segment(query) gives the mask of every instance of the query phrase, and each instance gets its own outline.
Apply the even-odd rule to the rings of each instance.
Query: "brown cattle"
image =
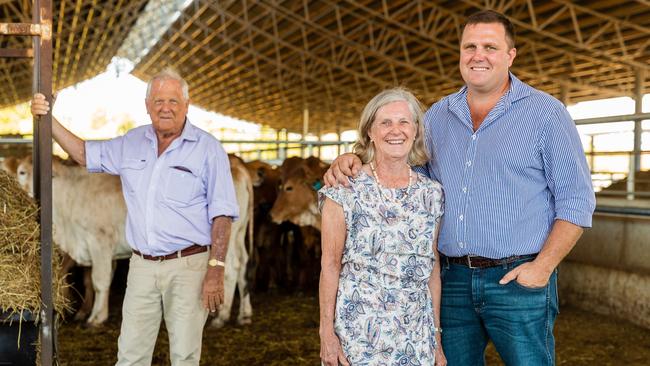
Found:
[[[268,164],[260,161],[253,161],[245,164],[250,172],[254,177],[254,209],[255,221],[253,257],[250,262],[249,272],[252,289],[263,291],[267,290],[286,289],[290,287],[289,279],[291,275],[291,270],[287,268],[287,248],[292,247],[291,240],[295,237],[294,232],[298,228],[288,223],[281,225],[272,222],[269,213],[276,199],[278,187],[280,180],[280,169],[275,168]]]
[[[260,187],[263,183],[265,181],[273,180],[273,177],[279,177],[279,170],[273,166],[265,162],[258,160],[245,163],[245,165],[252,179],[253,187]]]
[[[312,157],[307,159],[293,157],[285,160],[280,169],[281,173],[281,181],[279,193],[271,211],[271,216],[274,222],[279,223],[286,221],[291,222],[299,226],[311,226],[319,230],[321,218],[317,205],[317,191],[322,185],[322,177],[328,167],[317,159]]]
[[[295,264],[289,264],[288,268],[298,268],[298,283],[301,288],[310,288],[319,272],[320,258],[320,232],[321,216],[317,203],[317,191],[322,185],[322,177],[328,166],[315,157],[304,159],[294,157],[286,160],[280,169],[282,175],[279,193],[270,213],[273,221],[278,224],[288,221],[300,227],[300,241],[294,241],[299,245],[292,250],[288,248],[289,253],[297,253],[290,257]]]

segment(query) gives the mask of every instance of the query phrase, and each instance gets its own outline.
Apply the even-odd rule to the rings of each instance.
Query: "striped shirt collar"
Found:
[[[512,104],[531,95],[532,88],[518,79],[512,72],[509,72],[510,86],[508,90],[501,98],[494,108],[494,117],[487,120],[483,125],[487,126],[492,120],[506,112]],[[448,107],[451,112],[458,116],[461,121],[471,121],[469,106],[467,102],[467,85],[464,85],[459,91],[453,94],[448,97]]]

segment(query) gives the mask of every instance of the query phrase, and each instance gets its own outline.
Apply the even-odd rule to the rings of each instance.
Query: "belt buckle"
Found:
[[[475,269],[479,267],[476,267],[472,266],[471,261],[471,256],[469,255],[466,256],[467,260],[467,266],[471,269]]]

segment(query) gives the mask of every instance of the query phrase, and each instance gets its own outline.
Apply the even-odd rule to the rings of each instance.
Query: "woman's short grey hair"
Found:
[[[412,166],[425,164],[429,159],[425,145],[423,122],[423,111],[421,103],[418,100],[410,91],[402,87],[397,87],[382,91],[370,100],[362,112],[358,127],[358,137],[353,148],[354,153],[359,156],[363,163],[368,163],[374,159],[375,153],[375,148],[369,137],[369,132],[375,120],[378,109],[389,103],[403,101],[407,103],[416,127],[416,136],[411,150],[408,155],[408,164]]]
[[[146,96],[147,101],[150,98],[152,86],[154,81],[161,80],[175,80],[180,82],[182,90],[182,94],[185,101],[189,101],[189,88],[187,83],[180,75],[180,74],[171,68],[166,68],[155,75],[151,78],[147,85]]]

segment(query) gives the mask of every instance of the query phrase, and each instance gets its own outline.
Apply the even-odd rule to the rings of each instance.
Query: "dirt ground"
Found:
[[[252,325],[243,327],[231,324],[220,330],[206,328],[203,341],[202,365],[319,365],[318,304],[316,295],[279,295],[261,294],[253,297],[254,318]],[[563,307],[555,328],[558,365],[650,365],[650,331],[620,320],[606,318],[569,307]],[[120,294],[113,299],[110,317],[105,325],[96,329],[88,328],[81,324],[67,321],[59,328],[58,337],[60,365],[112,365],[116,360],[116,346],[120,321]],[[153,365],[169,365],[167,336],[164,329],[159,336],[154,355]],[[488,365],[503,365],[491,346],[486,357]]]

